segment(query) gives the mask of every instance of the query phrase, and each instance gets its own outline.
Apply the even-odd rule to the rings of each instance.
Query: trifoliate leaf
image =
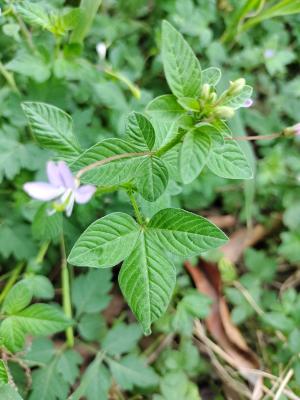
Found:
[[[158,319],[165,311],[168,305],[175,285],[176,275],[175,267],[162,253],[162,251],[156,241],[151,239],[147,232],[141,233],[134,249],[124,262],[119,275],[119,284],[124,296],[143,328],[145,334],[151,334],[151,323]]]
[[[166,251],[186,257],[199,254],[213,248],[219,247],[227,241],[226,235],[218,228],[206,219],[190,212],[174,208],[168,208],[160,211],[152,217],[148,225],[148,234],[151,238],[151,240],[161,244]]]
[[[186,134],[180,151],[180,157],[179,161],[182,180],[185,184],[192,182],[198,176],[205,165],[207,161],[211,147],[211,143],[210,136],[204,132],[202,132],[200,128],[196,128]]]
[[[162,53],[165,75],[170,88],[176,97],[189,97],[196,98],[200,96],[201,92],[201,84],[202,80],[201,75],[201,69],[200,64],[193,51],[189,45],[182,36],[171,24],[166,21],[163,21],[162,30]]]
[[[108,294],[112,286],[111,279],[111,270],[107,269],[101,270],[91,270],[84,274],[81,274],[77,277],[75,279],[72,286],[72,301],[76,308],[76,313],[78,317],[84,313],[95,313],[100,311],[104,309],[108,304],[110,300],[110,296]]]
[[[79,155],[80,147],[72,131],[72,120],[70,116],[60,109],[54,106],[48,104],[37,102],[24,102],[22,105],[23,110],[30,123],[33,133],[36,139],[41,146],[56,152],[66,159],[71,159]]]
[[[114,266],[124,259],[132,250],[138,237],[140,230],[138,225],[131,216],[124,213],[119,212],[107,215],[91,224],[83,233],[76,242],[68,258],[69,263],[77,266],[106,267]]]
[[[153,148],[155,141],[155,134],[154,129],[151,123],[142,113],[133,112],[129,115],[127,123],[126,132],[130,139],[134,145],[149,151]]]
[[[160,158],[153,156],[146,158],[139,166],[136,172],[136,182],[138,191],[145,200],[152,202],[158,199],[162,195],[165,190],[168,183],[168,170],[164,162]]]

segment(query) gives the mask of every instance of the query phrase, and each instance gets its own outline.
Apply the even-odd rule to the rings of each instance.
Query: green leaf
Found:
[[[176,97],[189,97],[196,98],[200,96],[201,92],[201,84],[202,80],[201,75],[201,66],[192,49],[182,36],[171,24],[166,21],[163,21],[162,28],[162,53],[164,69],[167,81],[171,90]]]
[[[23,1],[21,6],[20,4],[16,5],[16,9],[23,19],[31,25],[36,25],[41,27],[45,29],[47,29],[52,26],[51,25],[51,21],[49,15],[46,11],[41,5],[27,1]]]
[[[23,309],[28,306],[31,301],[33,293],[28,285],[24,281],[20,281],[20,282],[13,286],[11,290],[8,293],[4,301],[2,311],[7,314],[13,314]]]
[[[134,355],[128,355],[120,360],[120,362],[114,361],[116,360],[109,359],[109,366],[111,370],[113,376],[122,389],[127,390],[132,390],[134,386],[143,387],[151,387],[156,386],[158,382],[158,378],[155,372],[150,366],[146,366],[145,360]]]
[[[153,156],[146,158],[139,166],[136,172],[136,182],[138,191],[142,196],[146,200],[152,202],[158,199],[162,195],[165,190],[168,183],[168,170],[164,162],[160,158]]]
[[[44,337],[38,337],[33,340],[30,347],[26,353],[25,355],[25,359],[31,361],[29,362],[37,363],[48,364],[52,358],[55,354],[55,349],[52,340]]]
[[[32,385],[32,391],[30,396],[30,400],[65,400],[67,397],[69,389],[69,386],[57,369],[58,358],[56,357],[54,360],[44,367],[38,369],[33,372],[32,377],[33,382]]]
[[[24,278],[24,282],[30,289],[32,293],[32,295],[36,298],[48,300],[53,298],[55,294],[54,288],[52,283],[51,282],[46,276],[40,275],[32,275]]]
[[[0,358],[0,388],[3,384],[7,384],[9,380],[9,375],[6,363],[2,360]]]
[[[183,115],[184,111],[180,104],[177,101],[176,96],[169,94],[163,95],[155,98],[147,105],[146,110],[147,114],[149,114],[152,118],[160,120],[165,120],[171,122],[179,117]]]
[[[200,110],[200,104],[196,99],[188,97],[182,97],[177,99],[178,102],[185,110],[190,111],[199,112]]]
[[[140,229],[138,225],[131,216],[124,213],[119,212],[117,213],[109,214],[91,224],[83,233],[76,242],[68,258],[68,262],[77,266],[102,267],[108,267],[116,265],[126,257],[132,250],[138,237]]]
[[[41,146],[55,151],[60,155],[67,159],[73,158],[79,155],[80,151],[79,145],[72,131],[72,120],[70,116],[63,111],[56,107],[48,104],[36,102],[24,102],[22,105],[23,110],[30,123],[33,133],[36,139]]]
[[[111,380],[110,375],[106,367],[101,364],[101,359],[99,353],[93,362],[88,366],[83,375],[81,379],[80,384],[76,390],[71,396],[72,400],[80,400],[85,397],[88,400],[108,400],[108,392],[111,384]]]
[[[67,319],[63,313],[58,307],[46,304],[36,303],[23,310],[16,313],[9,319],[13,317],[26,333],[30,333],[34,335],[47,335],[64,330],[66,327],[70,326],[71,321]]]
[[[205,84],[205,83],[211,85],[211,86],[215,86],[219,83],[222,74],[220,69],[215,67],[210,67],[202,71],[202,83]]]
[[[195,128],[189,132],[185,135],[183,143],[181,147],[179,161],[180,165],[180,169],[182,180],[185,184],[192,182],[199,175],[206,163],[210,152],[211,144],[210,136],[199,128]]]
[[[155,241],[161,244],[166,251],[185,257],[199,254],[213,248],[223,245],[227,240],[226,235],[216,226],[204,218],[184,210],[173,208],[169,208],[160,211],[152,217],[148,225],[148,234],[151,238],[151,241]]]
[[[22,350],[25,340],[25,333],[21,326],[18,322],[14,317],[8,317],[1,323],[0,328],[0,338],[4,345],[9,351],[13,353]]]
[[[76,171],[95,162],[117,156],[117,155],[126,154],[126,157],[111,161],[89,171],[82,175],[81,180],[83,182],[103,186],[120,185],[133,179],[136,173],[136,169],[145,157],[146,156],[142,154],[137,157],[136,153],[141,154],[141,149],[133,145],[133,144],[117,138],[111,138],[102,141],[96,144],[84,152],[81,156],[76,159],[72,165],[72,169]]]
[[[131,352],[137,344],[138,340],[142,337],[142,332],[140,328],[137,324],[133,324],[127,325],[121,323],[116,325],[111,329],[109,330],[107,334],[104,338],[101,343],[102,347],[105,351],[107,353],[113,356]]]
[[[4,400],[23,400],[23,399],[15,389],[10,384],[6,384],[2,386],[0,386],[0,398]]]
[[[224,145],[218,146],[213,148],[210,154],[207,164],[208,168],[214,173],[219,176],[224,178],[235,179],[251,179],[253,176],[253,174],[249,164],[243,152],[237,143],[233,140],[226,140]]]
[[[98,313],[84,314],[83,315],[78,324],[78,330],[82,338],[88,341],[92,341],[99,340],[101,336],[102,336],[106,329],[106,322],[103,316],[97,312]],[[103,303],[103,301],[100,302]]]
[[[141,233],[135,247],[132,252],[126,259],[123,264],[119,276],[119,284],[124,296],[132,310],[141,324],[145,334],[151,334],[151,323],[158,319],[165,311],[168,305],[175,285],[176,273],[174,265],[166,258],[162,255],[162,251],[156,242],[150,239],[147,232]]]
[[[90,270],[85,274],[81,274],[77,277],[75,279],[72,286],[72,301],[76,308],[76,315],[79,316],[85,312],[90,313],[94,313],[102,311],[108,304],[111,298],[108,294],[112,286],[111,279],[111,270],[104,269],[102,270]]]
[[[59,357],[57,364],[57,370],[62,376],[65,382],[66,382],[71,386],[74,384],[79,375],[79,367],[81,364],[83,360],[79,353],[72,349],[67,349],[69,350],[64,351]]]
[[[247,85],[245,85],[239,93],[235,95],[230,97],[225,101],[221,104],[223,105],[231,107],[235,109],[242,107],[247,99],[251,98],[251,97],[253,90],[251,86]]]
[[[41,241],[46,241],[55,239],[59,237],[62,233],[62,224],[63,220],[62,213],[56,213],[52,215],[48,215],[48,211],[49,205],[44,203],[38,210],[35,215],[33,220],[32,227],[32,231],[34,238],[35,238]]]
[[[153,148],[155,141],[155,134],[154,129],[150,121],[142,113],[133,112],[129,115],[126,130],[126,132],[132,142],[137,146],[145,150],[149,150],[149,151]]]

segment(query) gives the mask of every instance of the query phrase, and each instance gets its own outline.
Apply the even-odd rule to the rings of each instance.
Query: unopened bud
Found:
[[[96,45],[96,50],[98,55],[101,60],[104,60],[106,56],[107,47],[106,47],[105,43],[101,42]]]
[[[202,86],[202,97],[203,99],[207,99],[209,97],[210,93],[210,85],[206,83]]]
[[[283,131],[283,135],[287,137],[300,136],[300,123],[298,123],[293,126],[286,128]]]
[[[212,103],[214,103],[217,99],[217,94],[215,92],[211,92],[213,93],[210,93],[209,97],[209,101]]]
[[[241,78],[230,82],[230,93],[233,94],[238,94],[244,87],[246,83],[245,79],[243,78]]]
[[[235,113],[234,109],[230,107],[226,106],[219,106],[221,107],[217,107],[215,111],[215,114],[217,117],[224,118],[228,119],[233,117]]]

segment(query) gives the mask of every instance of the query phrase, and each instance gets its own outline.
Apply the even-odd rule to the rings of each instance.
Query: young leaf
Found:
[[[108,331],[107,335],[104,338],[101,343],[102,347],[106,353],[113,356],[118,355],[132,351],[137,344],[138,340],[142,337],[142,332],[139,325],[135,324],[125,325],[124,323],[118,324]]]
[[[210,85],[212,86],[216,86],[219,82],[221,78],[221,70],[218,68],[214,67],[210,67],[202,71],[202,83],[205,84],[205,83]]]
[[[126,157],[115,160],[109,160],[111,161],[89,171],[82,175],[81,180],[83,183],[87,183],[104,186],[118,185],[129,181],[135,177],[137,168],[145,157],[141,149],[133,144],[117,138],[112,138],[101,141],[88,149],[77,158],[71,166],[73,170],[77,171],[82,168],[95,162],[120,155],[126,154]]]
[[[36,102],[24,102],[22,105],[23,110],[30,123],[34,135],[36,139],[41,146],[54,151],[58,153],[66,159],[71,159],[79,155],[80,151],[80,147],[72,131],[72,120],[70,116],[63,111],[56,107],[48,104]]]
[[[163,21],[162,30],[162,53],[165,75],[170,88],[173,93],[176,97],[189,97],[196,98],[200,96],[201,92],[201,84],[202,80],[201,73],[201,66],[192,49],[182,36],[171,24],[166,21]]]
[[[198,112],[200,111],[200,104],[196,99],[188,97],[182,97],[177,99],[178,103],[187,111],[191,111]]]
[[[151,334],[151,323],[158,319],[165,311],[168,305],[175,285],[176,273],[174,265],[166,258],[162,255],[162,251],[158,244],[149,238],[147,232],[141,233],[134,249],[124,262],[119,275],[119,284],[124,296],[143,328],[145,334]]]
[[[20,282],[13,286],[12,288],[7,295],[4,301],[2,309],[4,313],[9,314],[13,314],[23,309],[27,306],[28,306],[32,298],[32,292],[30,289],[29,285],[26,284],[25,281],[20,281]]]
[[[186,257],[199,254],[213,248],[219,247],[227,241],[226,235],[218,228],[213,224],[204,218],[184,210],[173,208],[168,208],[160,211],[152,217],[148,225],[148,232],[149,240],[159,243],[168,251],[175,254]]]
[[[32,379],[33,380],[32,387],[32,392],[30,396],[30,400],[64,400],[67,398],[69,386],[57,369],[58,358],[54,358],[51,362],[43,367],[38,369],[33,372]]]
[[[165,190],[168,183],[168,170],[164,162],[158,157],[153,156],[151,157],[147,157],[139,166],[136,172],[136,182],[138,191],[142,196],[146,200],[152,202],[159,198]]]
[[[82,377],[79,386],[71,396],[72,400],[80,400],[84,398],[88,400],[97,400],[101,399],[105,400],[108,399],[108,392],[111,385],[111,378],[109,373],[107,369],[104,365],[101,365],[101,358],[98,354],[93,362],[89,364]]]
[[[0,386],[4,384],[8,383],[9,379],[9,376],[7,367],[6,363],[2,360],[0,358]]]
[[[52,24],[49,15],[46,11],[45,8],[40,6],[39,4],[33,3],[30,1],[23,1],[21,6],[21,4],[16,5],[16,9],[23,19],[31,25],[34,25],[39,26],[45,29],[49,29],[50,28]]]
[[[222,146],[218,146],[213,148],[211,152],[208,160],[207,165],[210,170],[217,175],[225,178],[234,179],[249,179],[253,177],[252,171],[248,162],[244,154],[238,144],[233,140],[227,140]]]
[[[136,242],[139,235],[140,229],[138,225],[131,216],[120,212],[107,215],[91,224],[83,233],[79,238],[72,249],[67,262],[77,266],[102,267],[110,267],[117,264],[130,254]]]
[[[198,176],[205,165],[210,151],[211,143],[210,136],[204,132],[202,132],[200,128],[196,128],[186,134],[180,151],[180,158],[179,158],[182,181],[187,184],[193,181]]]
[[[227,100],[222,103],[223,105],[231,107],[235,109],[238,109],[244,105],[246,100],[247,100],[251,97],[253,90],[251,86],[247,85],[245,85],[241,91],[237,94],[233,96],[228,98]]]
[[[111,270],[107,269],[103,269],[101,270],[89,270],[86,274],[81,274],[77,277],[75,279],[72,286],[72,301],[76,309],[76,313],[77,317],[85,313],[94,313],[102,311],[108,304],[111,298],[108,294],[112,286],[111,279]]]
[[[125,390],[132,390],[134,386],[143,387],[149,387],[157,385],[158,381],[158,377],[154,371],[150,366],[146,366],[145,360],[134,355],[129,355],[123,358],[118,362],[112,359],[109,360],[109,366],[111,370],[113,376],[119,385]]]
[[[63,330],[71,324],[71,321],[66,318],[66,317],[60,309],[52,305],[36,303],[23,310],[16,313],[10,318],[14,318],[26,333],[30,333],[34,335],[47,335]]]
[[[155,141],[155,134],[154,129],[150,121],[142,113],[133,112],[129,115],[127,124],[126,131],[131,141],[137,146],[145,150],[150,150],[153,148]]]

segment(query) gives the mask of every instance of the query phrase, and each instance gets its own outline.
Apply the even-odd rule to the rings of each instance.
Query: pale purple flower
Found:
[[[95,186],[89,185],[84,185],[80,186],[79,180],[74,177],[66,163],[60,160],[57,164],[50,160],[47,164],[47,170],[48,182],[27,182],[23,187],[25,192],[32,198],[43,201],[49,201],[54,200],[54,213],[56,209],[65,210],[67,217],[71,215],[73,208],[75,202],[79,204],[84,204],[88,202],[96,191]]]
[[[264,52],[264,57],[268,59],[272,58],[273,57],[275,53],[274,50],[270,49],[266,49]]]
[[[246,99],[242,106],[242,107],[247,108],[251,107],[253,104],[253,100],[251,98],[247,98],[249,99]]]

